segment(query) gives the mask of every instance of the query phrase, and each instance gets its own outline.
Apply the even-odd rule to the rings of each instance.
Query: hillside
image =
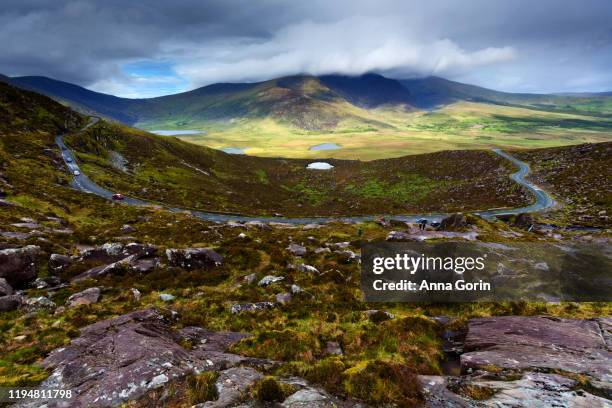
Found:
[[[306,172],[302,166],[308,161],[235,156],[103,121],[80,133],[89,119],[44,96],[0,83],[0,304],[0,387],[36,387],[60,380],[62,387],[75,393],[73,404],[84,406],[157,406],[188,407],[207,402],[258,405],[309,405],[313,396],[328,406],[419,406],[466,399],[474,406],[482,403],[483,395],[495,404],[503,396],[498,387],[512,387],[559,401],[571,394],[579,401],[604,402],[606,384],[592,353],[606,356],[604,347],[572,351],[572,360],[589,363],[567,366],[567,345],[599,343],[612,309],[609,302],[583,302],[375,303],[365,302],[360,286],[362,245],[402,234],[407,240],[473,240],[491,257],[503,252],[505,265],[498,274],[520,282],[513,265],[555,265],[556,259],[581,256],[580,242],[604,255],[609,247],[609,231],[571,231],[516,222],[488,221],[469,215],[452,215],[447,230],[421,229],[400,221],[303,225],[268,223],[207,222],[184,212],[124,205],[74,190],[54,138],[63,133],[87,173],[101,183],[127,192],[176,203],[216,205],[221,209],[286,210],[290,212],[321,211],[320,204],[342,212],[357,211],[352,202],[371,210],[400,211],[404,205],[456,208],[521,201],[522,195],[508,179],[507,163],[485,151],[454,151],[367,162],[334,160],[334,172]],[[543,157],[553,157],[577,184],[595,183],[606,189],[599,172],[593,178],[582,171],[580,155],[588,159],[590,172],[607,163],[610,153],[600,145],[525,153],[535,166]],[[449,338],[460,351],[479,340],[463,341],[461,334],[480,330],[488,348],[479,351],[475,377],[459,374],[474,369],[454,360],[447,347]],[[445,378],[456,387],[430,392],[431,378]],[[554,253],[534,258],[525,245],[533,242],[532,248],[557,248]],[[497,342],[507,337],[512,327],[512,348],[500,351]],[[608,259],[588,252],[588,262],[602,266]],[[516,385],[522,372],[526,378],[538,378],[537,385]],[[492,347],[504,361],[495,366],[489,359]],[[515,363],[517,354],[530,361],[527,369]],[[547,282],[534,282],[533,290],[540,292]],[[592,184],[577,194],[598,188]]]
[[[81,133],[68,136],[66,142],[77,154],[82,168],[95,182],[111,190],[154,201],[160,201],[186,208],[253,214],[316,215],[355,215],[453,211],[515,205],[527,202],[528,197],[507,178],[512,166],[488,151],[445,152],[366,162],[337,160],[328,161],[336,167],[329,171],[315,171],[305,169],[310,161],[297,159],[271,159],[228,154],[171,138],[157,136],[120,125],[102,122]]]
[[[147,99],[126,99],[98,93],[70,84],[41,77],[10,78],[11,83],[46,94],[85,113],[93,113],[137,127],[149,130],[178,130],[195,133],[181,136],[183,140],[219,149],[240,148],[250,155],[274,157],[332,157],[344,159],[375,159],[446,150],[469,149],[547,147],[609,140],[612,127],[612,97],[599,95],[566,96],[514,94],[503,93],[433,77],[401,81],[368,73],[360,77],[329,75],[317,77],[299,75],[250,84],[214,84],[179,94]],[[317,150],[317,145],[335,143],[335,150]]]
[[[560,210],[558,216],[564,223],[570,224],[593,225],[607,227],[611,226],[610,217],[612,213],[612,167],[610,163],[612,156],[612,142],[607,143],[591,144],[570,147],[541,149],[519,152],[518,156],[531,163],[534,171],[533,177],[537,182],[555,192],[563,206]]]

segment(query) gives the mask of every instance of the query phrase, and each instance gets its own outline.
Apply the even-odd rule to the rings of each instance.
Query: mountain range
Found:
[[[366,112],[379,109],[388,109],[404,111],[430,110],[461,101],[489,104],[527,107],[532,109],[608,116],[612,115],[612,98],[609,93],[553,94],[521,94],[501,92],[436,77],[397,80],[374,74],[353,77],[336,75],[313,76],[299,75],[284,77],[256,83],[218,83],[177,94],[145,99],[129,99],[92,91],[77,85],[40,76],[0,77],[4,81],[19,87],[47,95],[82,112],[92,113],[130,125],[147,128],[156,124],[171,122],[175,127],[213,122],[227,122],[243,119],[268,118],[307,130],[335,128],[340,121],[353,120],[366,124],[374,119]]]

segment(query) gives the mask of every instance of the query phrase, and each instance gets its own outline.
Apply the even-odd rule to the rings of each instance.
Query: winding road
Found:
[[[528,164],[519,160],[500,149],[492,149],[495,153],[515,164],[520,169],[510,176],[514,181],[530,190],[535,197],[536,201],[527,207],[493,209],[471,212],[483,218],[492,218],[498,216],[541,211],[554,206],[554,201],[548,193],[524,178],[531,172]],[[168,210],[174,212],[189,212],[199,218],[213,222],[243,221],[280,222],[294,224],[300,224],[323,223],[331,221],[359,222],[376,220],[381,216],[354,216],[340,217],[336,216],[322,217],[274,217],[241,215],[217,213],[189,210],[163,205]],[[58,135],[55,140],[60,149],[63,158],[73,177],[71,186],[80,191],[93,194],[111,200],[114,193],[98,185],[85,175],[77,164],[75,154],[64,144],[63,135]],[[420,219],[425,219],[431,222],[439,222],[450,214],[440,213],[430,213],[426,214],[402,215],[383,215],[387,218],[409,222],[415,222]],[[159,203],[147,201],[129,197],[125,197],[121,202],[128,205],[145,206],[159,206]],[[83,130],[97,122],[97,117],[93,119]]]

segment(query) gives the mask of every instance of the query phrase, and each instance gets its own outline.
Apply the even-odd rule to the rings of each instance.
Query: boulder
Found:
[[[167,302],[174,300],[176,298],[174,295],[165,293],[161,293],[159,296],[159,297],[162,301]]]
[[[50,376],[41,383],[40,388],[57,388],[72,389],[75,395],[70,405],[77,407],[110,407],[119,406],[130,400],[137,400],[152,390],[168,386],[172,381],[180,380],[190,373],[213,370],[225,370],[241,364],[263,364],[261,360],[247,358],[225,352],[228,346],[249,335],[244,333],[222,332],[212,332],[196,327],[187,327],[179,331],[174,330],[156,309],[145,309],[83,327],[79,337],[72,340],[69,345],[55,350],[43,361],[42,366],[52,371]],[[164,406],[163,402],[159,400],[155,406]],[[187,342],[191,344],[189,348],[182,347]]]
[[[274,283],[281,281],[285,279],[284,277],[280,276],[267,275],[258,282],[258,286],[265,287],[266,287]]]
[[[82,305],[87,305],[96,303],[99,301],[101,294],[100,288],[96,287],[92,287],[80,292],[74,294],[69,297],[66,302],[66,307],[74,307]]]
[[[320,273],[317,268],[316,268],[313,266],[305,264],[300,264],[298,265],[297,266],[297,270],[301,272],[307,273],[318,274]]]
[[[409,233],[398,231],[390,231],[386,238],[386,241],[393,242],[398,242],[413,241],[415,240],[413,236],[412,237]]]
[[[0,278],[0,296],[5,296],[14,294],[13,293],[13,289],[9,284],[5,278]]]
[[[280,293],[275,296],[277,302],[281,304],[286,304],[291,302],[292,298],[292,294],[288,292],[283,292],[285,293]]]
[[[247,284],[251,284],[255,283],[257,279],[257,274],[255,273],[253,273],[242,277],[242,281]]]
[[[121,260],[107,265],[98,266],[90,269],[72,278],[71,281],[77,281],[89,278],[95,279],[103,276],[109,274],[119,274],[124,272],[131,268],[131,265],[137,260],[136,255],[131,255]]]
[[[136,301],[140,301],[141,297],[142,296],[140,291],[139,290],[135,288],[132,288],[130,289],[133,296]]]
[[[73,263],[73,259],[71,257],[64,255],[54,253],[50,256],[48,264],[51,271],[55,273],[59,273],[66,269]]]
[[[20,287],[34,280],[38,273],[38,261],[41,254],[40,246],[29,245],[21,248],[12,248],[0,250],[0,278],[5,278],[8,283],[13,287]]]
[[[610,334],[612,318],[602,318],[590,320],[569,319],[543,316],[537,317],[501,316],[499,317],[479,318],[470,320],[464,346],[465,353],[461,355],[461,371],[465,373],[485,367],[495,366],[503,369],[523,371],[531,370],[542,371],[561,371],[585,375],[596,381],[612,384],[612,354],[605,333]]]
[[[242,400],[245,393],[259,380],[263,378],[262,374],[254,369],[249,367],[234,367],[221,372],[217,380],[215,385],[219,396],[217,400],[195,405],[199,408],[223,408],[233,406]]]
[[[275,304],[271,302],[255,302],[257,303],[236,304],[232,305],[230,310],[232,314],[238,314],[244,312],[254,312],[266,310],[274,308]]]
[[[389,312],[382,310],[370,309],[372,310],[366,310],[366,314],[369,320],[370,320],[377,323],[380,322],[393,319],[395,318],[395,315]]]
[[[25,301],[25,307],[30,311],[34,311],[44,309],[55,309],[57,305],[52,301],[48,298],[43,296],[39,296],[41,297],[27,298]]]
[[[166,252],[167,259],[170,266],[180,267],[184,269],[189,270],[214,267],[219,266],[223,263],[223,257],[213,250],[209,248],[189,248],[185,249],[167,249]]]
[[[130,266],[133,271],[139,273],[148,273],[152,271],[161,264],[159,258],[148,258],[146,259],[139,259],[132,262]]]
[[[121,233],[128,234],[130,234],[136,232],[136,229],[132,226],[128,224],[124,224],[120,229]]]
[[[157,252],[157,247],[149,244],[130,243],[126,244],[120,243],[107,243],[99,247],[88,249],[81,253],[80,258],[81,261],[96,261],[108,264],[116,262],[132,255],[136,260],[137,259],[154,256]]]
[[[0,296],[0,312],[6,312],[15,310],[21,306],[23,301],[22,297],[19,295],[7,295],[5,296]]]
[[[61,282],[59,278],[54,276],[48,276],[50,277],[39,278],[35,279],[31,284],[32,287],[38,289],[42,289],[54,287],[61,285]]]
[[[307,251],[307,250],[304,246],[296,244],[290,244],[287,248],[287,249],[292,255],[297,256],[302,256],[306,255]]]
[[[331,355],[343,355],[343,352],[340,343],[334,341],[330,341],[326,343],[325,352],[326,354]]]
[[[461,213],[456,213],[448,216],[441,221],[439,229],[446,231],[456,231],[464,229],[468,224],[467,219],[465,215]]]

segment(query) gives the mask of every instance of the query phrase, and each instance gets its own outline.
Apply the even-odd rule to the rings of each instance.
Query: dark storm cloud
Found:
[[[173,83],[191,87],[219,81],[251,81],[298,73],[336,73],[357,74],[374,71],[400,77],[434,74],[497,88],[521,91],[559,91],[612,89],[612,2],[605,0],[570,1],[538,0],[490,1],[486,0],[396,1],[316,1],[302,2],[280,1],[58,1],[2,1],[0,13],[0,72],[10,75],[45,75],[110,92],[134,96],[141,93],[154,93],[164,84]],[[159,76],[141,75],[135,70],[126,73],[125,66],[137,66],[146,61],[167,64],[176,74]]]

